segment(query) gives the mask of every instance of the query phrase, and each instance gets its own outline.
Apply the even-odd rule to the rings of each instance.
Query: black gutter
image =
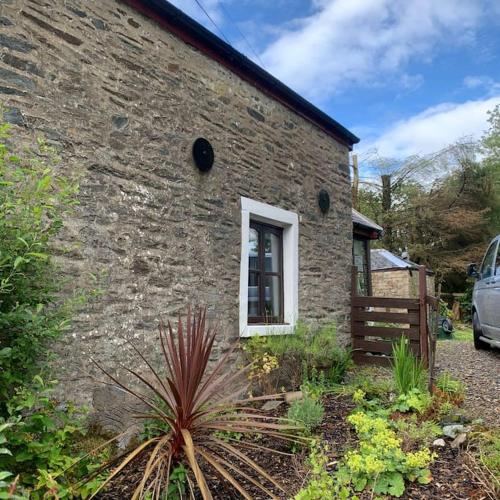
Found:
[[[155,19],[186,41],[202,50],[260,89],[269,94],[298,113],[321,127],[324,131],[337,138],[350,147],[360,141],[358,137],[266,71],[177,8],[165,0],[122,0],[148,16]]]

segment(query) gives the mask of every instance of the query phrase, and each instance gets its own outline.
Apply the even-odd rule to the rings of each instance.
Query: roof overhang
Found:
[[[161,26],[189,44],[195,47],[233,72],[244,80],[314,124],[330,136],[345,145],[351,150],[353,145],[359,142],[359,138],[351,132],[252,61],[171,4],[165,0],[121,0],[146,16],[154,20]]]

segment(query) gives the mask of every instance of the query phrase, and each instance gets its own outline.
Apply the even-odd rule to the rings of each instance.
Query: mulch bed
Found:
[[[427,485],[409,484],[402,498],[407,499],[479,499],[487,497],[480,483],[475,480],[465,466],[464,458],[461,452],[447,447],[435,450],[439,455],[431,468],[433,481]],[[345,421],[346,417],[354,408],[351,397],[340,395],[329,395],[324,398],[325,418],[318,430],[329,444],[332,463],[340,460],[346,449],[355,445],[356,439],[355,435]],[[290,456],[277,455],[253,450],[247,454],[286,488],[287,494],[281,493],[275,489],[269,488],[280,498],[291,498],[308,480],[308,473],[304,463],[306,456],[306,451]],[[134,487],[139,481],[145,460],[133,462],[97,497],[102,500],[123,500],[131,498]],[[229,487],[208,468],[203,468],[214,498],[228,500],[239,499],[242,497]],[[252,497],[257,500],[269,498],[249,482],[243,480],[242,483]],[[287,445],[272,439],[259,440],[259,444],[281,451],[287,451]],[[360,495],[361,499],[374,498],[370,491]],[[272,413],[277,415],[285,411],[283,405]],[[244,470],[249,471],[243,464],[236,464]]]

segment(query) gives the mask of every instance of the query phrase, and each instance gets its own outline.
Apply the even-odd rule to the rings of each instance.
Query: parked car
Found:
[[[476,264],[469,264],[467,274],[471,277],[475,277],[477,281],[474,286],[472,305],[472,314],[474,338],[474,344],[477,349],[483,349],[491,346],[496,347],[500,347],[500,234],[491,241],[485,254],[480,267]]]

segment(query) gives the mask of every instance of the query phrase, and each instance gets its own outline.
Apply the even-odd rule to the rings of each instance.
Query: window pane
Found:
[[[259,316],[259,304],[260,300],[259,295],[259,281],[260,275],[251,271],[249,274],[248,287],[248,317],[253,316],[251,317]]]
[[[254,270],[258,270],[259,266],[259,234],[257,230],[253,228],[249,228],[248,256],[249,254],[249,269]]]
[[[495,264],[496,270],[496,275],[499,276],[500,276],[500,246],[497,252],[496,265]]]
[[[280,237],[271,232],[267,231],[264,234],[265,263],[265,272],[280,272],[280,261],[281,241]]]
[[[481,269],[481,279],[487,278],[493,275],[494,271],[494,258],[496,247],[496,241],[489,248],[483,261]]]
[[[280,298],[281,292],[280,290],[281,286],[281,280],[279,276],[265,276],[265,317],[281,317],[281,302]]]
[[[366,246],[365,242],[360,240],[354,239],[353,242],[353,264],[357,267],[358,275],[358,289],[357,293],[360,295],[367,295],[368,291],[368,276],[367,261]]]

